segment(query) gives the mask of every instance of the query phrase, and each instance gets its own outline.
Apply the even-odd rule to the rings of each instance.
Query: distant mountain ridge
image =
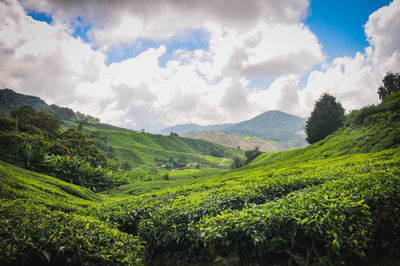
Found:
[[[29,105],[33,107],[39,111],[45,111],[55,117],[61,122],[65,120],[69,121],[78,122],[84,122],[94,124],[100,123],[100,119],[89,115],[85,115],[79,112],[75,112],[71,109],[67,107],[61,107],[55,104],[49,105],[41,99],[39,97],[21,94],[14,91],[6,88],[7,89],[0,89],[0,117],[9,117],[12,111],[21,107],[25,105]]]
[[[194,124],[186,124],[170,127],[165,129],[160,132],[162,134],[169,134],[171,131],[185,136],[194,137],[201,136],[201,132],[216,132],[243,137],[258,137],[268,141],[273,141],[280,142],[284,145],[290,147],[302,147],[307,145],[307,144],[304,138],[304,128],[307,118],[304,118],[286,113],[278,110],[272,110],[263,113],[249,120],[234,124],[226,124],[205,126],[201,126]]]
[[[284,142],[293,147],[301,147],[306,145],[306,142],[304,138],[304,128],[307,118],[303,118],[280,111],[276,110],[272,110],[261,114],[249,120],[237,123],[222,131],[229,134],[241,136],[254,136],[266,139],[267,140]]]
[[[180,135],[186,135],[190,133],[200,132],[207,131],[219,131],[228,128],[234,124],[229,123],[225,124],[215,125],[202,126],[192,123],[188,123],[190,124],[182,124],[166,128],[158,132],[160,134],[167,135],[171,133],[171,132],[176,133]]]

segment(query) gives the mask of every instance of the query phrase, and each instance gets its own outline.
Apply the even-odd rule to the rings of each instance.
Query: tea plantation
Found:
[[[157,185],[157,181],[129,184],[96,194],[90,190],[52,177],[35,173],[0,161],[0,265],[400,265],[400,93],[395,93],[379,105],[366,107],[347,115],[345,125],[323,140],[305,148],[284,152],[263,154],[242,168],[216,172],[204,170],[186,170],[188,177],[183,174],[170,174],[171,180],[159,181],[160,184],[172,182],[168,185]]]

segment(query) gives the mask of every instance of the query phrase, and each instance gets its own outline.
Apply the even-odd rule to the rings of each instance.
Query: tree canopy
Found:
[[[307,121],[305,127],[306,141],[311,144],[323,139],[328,135],[332,133],[336,130],[342,125],[344,118],[344,109],[340,102],[336,101],[336,98],[324,92],[315,104],[314,109],[311,113],[311,115]]]
[[[388,72],[381,82],[383,82],[383,86],[380,86],[378,90],[379,99],[383,100],[389,95],[397,91],[400,91],[400,73],[396,73]]]

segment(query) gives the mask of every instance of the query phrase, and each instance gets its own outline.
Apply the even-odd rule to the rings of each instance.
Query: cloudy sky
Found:
[[[154,0],[86,0],[0,0],[0,88],[10,88],[21,93],[39,96],[47,102],[69,107],[98,117],[104,122],[129,128],[153,131],[172,125],[193,122],[201,125],[243,121],[266,111],[275,109],[306,117],[321,94],[327,91],[341,101],[347,111],[378,102],[376,90],[387,71],[400,72],[400,1],[352,0],[325,1],[321,0]]]

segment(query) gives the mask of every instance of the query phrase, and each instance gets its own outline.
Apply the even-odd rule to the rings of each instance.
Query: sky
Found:
[[[377,90],[387,72],[400,72],[400,1],[344,0],[333,1],[313,0],[186,0],[103,0],[91,1],[69,0],[0,0],[0,89],[9,88],[21,93],[38,96],[50,104],[56,104],[98,117],[102,122],[133,129],[145,129],[151,133],[175,124],[194,123],[202,125],[241,122],[269,110],[278,110],[304,117],[308,116],[322,93],[329,93],[339,100],[347,112],[378,102]]]

